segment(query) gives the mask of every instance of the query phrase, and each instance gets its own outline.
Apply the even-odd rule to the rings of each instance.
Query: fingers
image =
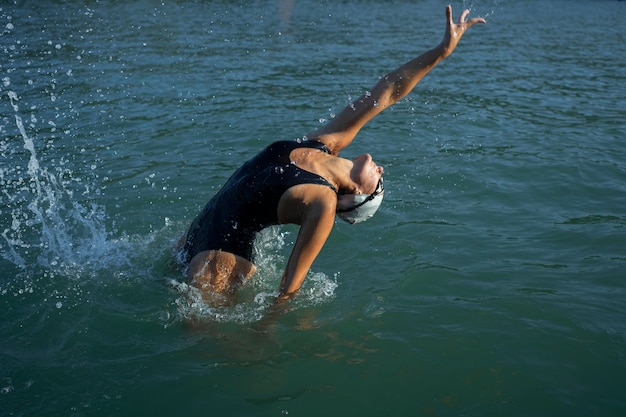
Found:
[[[467,17],[470,12],[469,9],[465,9],[460,15],[458,20],[458,24],[461,24],[468,23],[469,25],[470,26],[477,23],[486,23],[486,20],[483,18],[474,18],[472,19],[468,22],[466,22]],[[449,22],[452,24],[452,12],[451,7],[449,4],[446,8],[446,14]]]
[[[461,24],[465,22],[466,18],[469,13],[469,10],[467,9],[465,9],[460,16],[459,19],[458,23]]]

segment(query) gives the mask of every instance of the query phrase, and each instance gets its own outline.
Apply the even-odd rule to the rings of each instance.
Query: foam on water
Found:
[[[254,246],[254,254],[256,261],[257,271],[253,277],[240,289],[235,302],[216,297],[215,304],[219,306],[208,305],[197,288],[175,279],[169,279],[170,286],[180,294],[176,301],[179,316],[183,320],[246,323],[251,323],[263,319],[274,304],[274,300],[278,295],[278,288],[286,260],[285,249],[292,247],[285,242],[290,233],[282,231],[280,227],[271,227],[258,234]],[[331,277],[321,272],[309,272],[298,295],[290,304],[291,308],[304,308],[324,303],[334,298],[337,285],[337,276]]]
[[[2,187],[2,204],[0,208],[0,215],[7,220],[0,230],[0,255],[16,270],[14,283],[3,282],[4,290],[12,284],[20,285],[26,280],[32,280],[34,276],[51,278],[60,274],[79,279],[85,273],[92,273],[112,266],[129,265],[129,241],[126,237],[114,238],[107,233],[105,209],[92,199],[98,186],[85,183],[84,179],[75,179],[72,171],[63,167],[63,162],[49,168],[42,165],[38,156],[35,136],[29,135],[20,112],[18,95],[12,90],[6,93],[14,112],[15,127],[19,136],[2,138],[1,155],[6,162],[0,169],[0,183]],[[21,139],[22,147],[28,152],[26,161],[18,146]]]

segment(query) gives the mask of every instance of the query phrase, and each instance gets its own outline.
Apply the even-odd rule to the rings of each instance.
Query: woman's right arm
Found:
[[[453,23],[451,6],[446,6],[447,27],[442,42],[438,45],[386,75],[368,92],[342,110],[337,116],[321,128],[308,134],[307,138],[321,141],[336,155],[344,148],[349,145],[362,127],[375,116],[407,95],[438,63],[451,54],[467,29],[477,23],[486,23],[483,18],[475,18],[465,21],[469,11],[465,10],[459,18],[457,23]]]

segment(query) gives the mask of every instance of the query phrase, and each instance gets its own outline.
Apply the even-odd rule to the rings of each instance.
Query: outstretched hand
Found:
[[[467,15],[469,14],[469,10],[464,10],[460,16],[457,23],[453,22],[452,9],[449,4],[446,8],[447,28],[441,45],[443,49],[443,56],[446,57],[450,55],[456,47],[459,41],[467,29],[477,23],[486,23],[485,19],[481,18],[473,18],[466,22]]]

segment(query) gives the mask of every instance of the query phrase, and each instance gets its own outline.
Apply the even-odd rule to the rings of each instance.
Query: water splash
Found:
[[[187,284],[174,280],[170,280],[170,286],[181,295],[175,301],[181,320],[208,321],[226,323],[253,323],[263,319],[274,303],[275,299],[278,295],[278,287],[287,256],[286,251],[290,250],[291,246],[287,241],[291,233],[282,231],[280,227],[271,227],[258,234],[254,246],[257,271],[253,277],[240,289],[236,302],[217,307],[207,305],[199,290]],[[320,272],[309,272],[297,297],[290,302],[290,306],[295,309],[305,308],[326,303],[334,298],[337,285],[337,275],[332,277]]]
[[[0,215],[8,220],[0,229],[0,255],[14,267],[26,273],[36,267],[54,271],[95,271],[106,268],[112,264],[128,263],[125,249],[128,239],[111,239],[106,230],[104,209],[93,201],[78,201],[73,183],[82,183],[85,188],[83,195],[89,197],[94,186],[73,178],[73,172],[56,166],[52,171],[41,165],[37,152],[35,139],[28,134],[19,109],[19,96],[13,91],[8,91],[7,95],[14,112],[14,118],[18,136],[2,140],[2,158],[9,162],[0,167],[0,183],[2,187],[2,203],[0,207]],[[28,162],[16,147],[20,140],[27,153]]]

